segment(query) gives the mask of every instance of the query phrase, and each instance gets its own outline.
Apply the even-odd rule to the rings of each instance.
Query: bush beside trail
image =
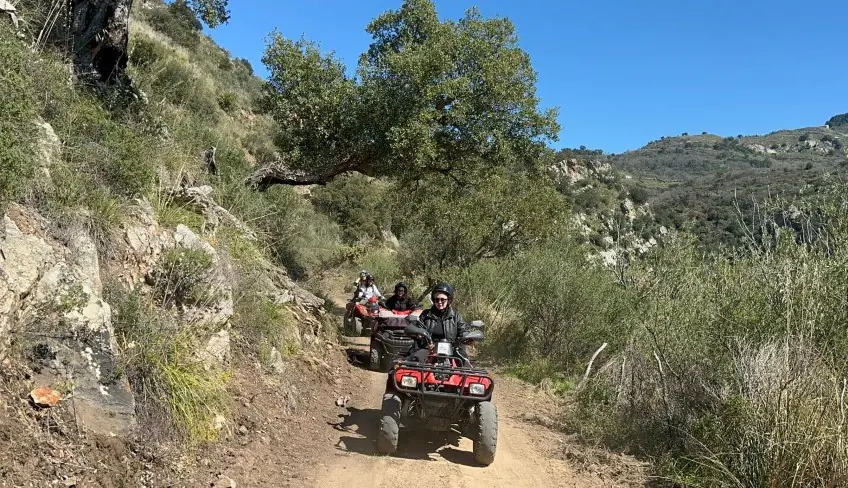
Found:
[[[793,227],[779,225],[786,213],[774,212],[782,218],[762,218],[765,238],[750,242],[749,249],[703,256],[694,237],[678,233],[645,260],[632,263],[621,280],[608,270],[587,266],[582,252],[568,244],[513,260],[482,263],[455,275],[459,287],[472,290],[465,303],[492,322],[486,354],[514,363],[513,372],[530,380],[546,382],[573,399],[574,411],[568,423],[585,439],[653,458],[657,475],[682,486],[838,486],[848,481],[848,449],[845,445],[844,398],[848,349],[843,327],[848,320],[848,251],[845,247],[848,225],[843,213],[848,201],[848,188],[838,182],[828,191],[796,200],[794,221],[807,223]],[[587,382],[580,384],[589,358],[604,343],[609,344],[595,362]],[[767,208],[789,208],[788,202],[775,202]]]

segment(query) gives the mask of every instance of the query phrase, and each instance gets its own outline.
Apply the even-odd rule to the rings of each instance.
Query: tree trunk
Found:
[[[368,176],[374,176],[375,170],[372,158],[348,156],[344,158],[338,163],[332,166],[321,168],[314,168],[309,170],[289,168],[285,163],[279,162],[263,165],[244,181],[246,185],[256,190],[263,191],[276,184],[297,186],[310,185],[326,185],[334,178],[344,173],[356,171]]]
[[[134,0],[70,0],[71,10],[70,26],[73,52],[77,69],[80,74],[94,74],[99,81],[108,84],[123,83],[128,81],[126,74],[130,11]]]

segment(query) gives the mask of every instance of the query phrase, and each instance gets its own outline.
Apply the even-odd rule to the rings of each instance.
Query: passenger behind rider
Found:
[[[450,284],[444,283],[438,283],[431,292],[432,307],[426,310],[420,315],[419,319],[432,338],[433,343],[438,342],[439,339],[448,339],[460,354],[467,359],[467,354],[465,345],[457,340],[467,331],[468,325],[459,313],[452,306],[454,290]],[[419,344],[419,349],[411,355],[419,361],[424,362],[435,344],[429,344],[430,350]]]
[[[354,299],[362,298],[369,299],[376,296],[379,300],[384,298],[374,281],[374,276],[366,272],[365,281],[358,286],[354,294]]]
[[[417,302],[408,295],[409,287],[406,282],[398,282],[394,288],[394,294],[385,302],[384,307],[389,310],[402,312],[411,311],[422,308]]]
[[[367,276],[370,274],[367,270],[362,270],[359,274],[359,279],[352,282],[355,290],[359,289],[360,287],[365,285]]]

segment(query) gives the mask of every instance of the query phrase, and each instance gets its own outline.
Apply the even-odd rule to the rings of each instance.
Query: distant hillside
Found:
[[[673,228],[687,226],[698,235],[706,248],[714,248],[720,244],[737,244],[743,233],[738,221],[737,204],[744,214],[752,208],[752,198],[760,201],[769,196],[791,196],[806,187],[816,185],[824,174],[838,172],[847,164],[848,125],[843,124],[845,115],[832,118],[827,126],[778,131],[762,136],[723,137],[707,134],[665,137],[638,150],[607,156],[597,155],[596,159],[606,161],[632,178],[631,191],[641,194],[651,206],[658,224]]]

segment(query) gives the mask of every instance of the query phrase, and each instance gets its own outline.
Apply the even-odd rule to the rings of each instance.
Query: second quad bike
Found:
[[[417,318],[423,310],[419,309],[408,311],[393,311],[381,307],[372,330],[369,350],[370,366],[375,371],[387,371],[394,360],[407,354],[414,345],[414,340],[405,333],[408,320]]]
[[[490,465],[495,459],[498,428],[497,408],[492,402],[494,382],[486,370],[473,367],[467,357],[463,356],[451,342],[442,340],[434,343],[420,323],[412,322],[405,328],[405,333],[417,340],[422,339],[432,346],[425,362],[421,362],[411,357],[397,361],[388,373],[386,389],[383,398],[377,444],[378,451],[385,454],[396,453],[401,430],[425,429],[444,432],[453,431],[469,437],[473,442],[474,460],[483,465]],[[474,321],[474,327],[458,339],[464,344],[470,344],[483,339],[482,323]]]

